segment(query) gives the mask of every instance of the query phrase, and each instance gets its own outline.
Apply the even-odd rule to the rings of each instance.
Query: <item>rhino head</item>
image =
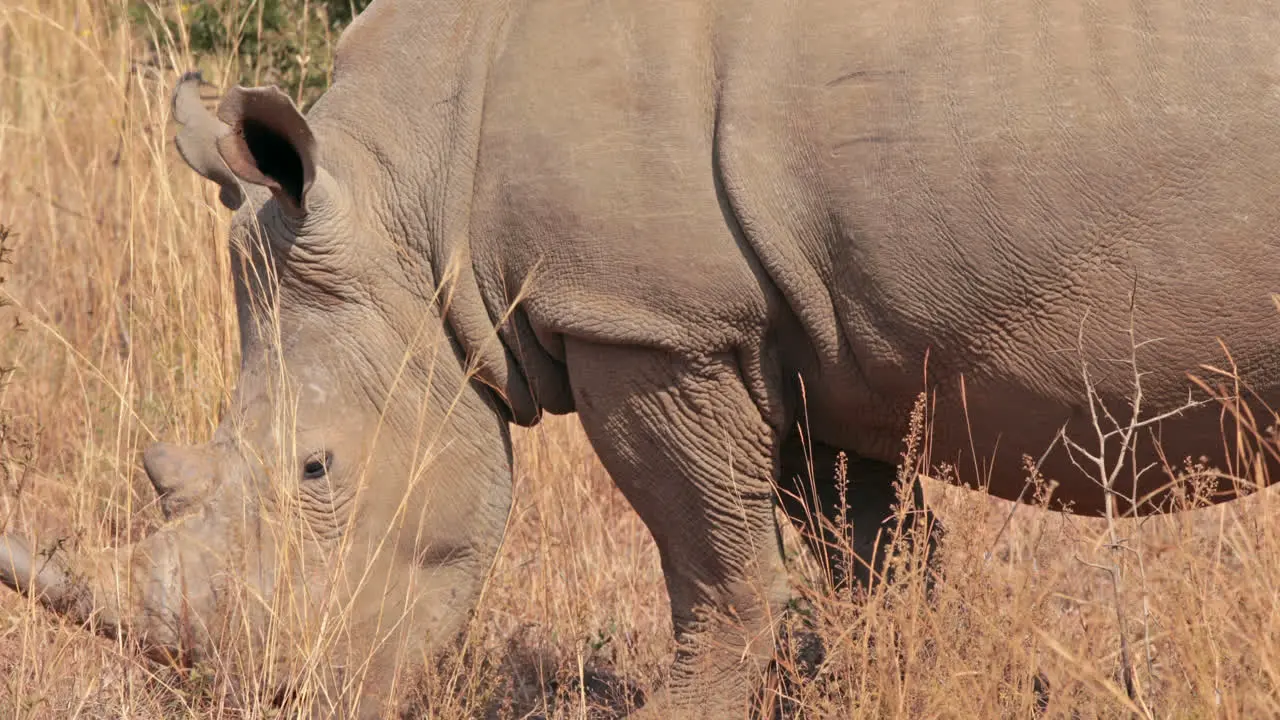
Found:
[[[188,74],[173,94],[180,152],[191,168],[219,185],[221,201],[235,211],[230,232],[243,360],[237,387],[210,443],[192,448],[160,443],[146,450],[143,463],[167,520],[160,531],[130,546],[71,556],[35,554],[22,538],[0,539],[0,580],[78,622],[137,641],[150,656],[179,663],[219,656],[228,643],[248,643],[252,651],[233,653],[256,663],[300,663],[302,671],[336,675],[342,686],[368,698],[385,692],[387,669],[416,658],[456,633],[472,608],[501,540],[511,503],[510,433],[498,398],[470,378],[463,353],[445,329],[432,276],[393,239],[372,196],[379,189],[339,140],[327,146],[289,99],[275,88],[233,88],[213,115],[198,101],[198,75]]]

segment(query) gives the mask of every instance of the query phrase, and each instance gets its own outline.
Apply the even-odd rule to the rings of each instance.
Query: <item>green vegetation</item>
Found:
[[[253,85],[272,83],[279,85],[304,104],[310,104],[328,85],[332,64],[332,51],[342,30],[372,0],[209,0],[202,2],[157,4],[152,0],[130,0],[128,10],[130,21],[143,34],[153,54],[161,55],[163,49],[178,44],[187,46],[197,64],[214,61],[231,63],[224,81]]]

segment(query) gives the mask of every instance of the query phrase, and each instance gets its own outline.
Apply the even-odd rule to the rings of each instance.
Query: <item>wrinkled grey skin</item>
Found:
[[[662,555],[679,647],[669,680],[644,709],[655,716],[739,717],[771,647],[769,628],[788,596],[773,512],[777,497],[798,523],[806,514],[784,491],[812,473],[823,513],[833,513],[836,453],[848,452],[855,549],[869,558],[892,503],[893,470],[917,393],[931,391],[932,459],[966,470],[981,462],[993,495],[1016,500],[1025,490],[1020,454],[1040,455],[1064,425],[1076,440],[1092,438],[1080,363],[1087,362],[1103,403],[1123,420],[1132,386],[1130,320],[1138,342],[1146,412],[1171,411],[1195,393],[1189,372],[1213,378],[1227,347],[1261,412],[1280,398],[1276,359],[1280,149],[1280,6],[1247,0],[1060,3],[1029,0],[977,7],[945,2],[667,2],[376,0],[342,36],[333,86],[304,118],[274,89],[232,89],[214,118],[196,109],[190,82],[176,90],[182,154],[237,210],[232,234],[238,265],[244,365],[236,402],[209,447],[151,449],[144,460],[174,522],[132,549],[132,595],[114,600],[121,556],[36,560],[12,537],[0,576],[75,618],[99,610],[98,628],[192,655],[215,644],[230,612],[220,578],[239,578],[266,595],[285,585],[309,588],[299,607],[349,598],[360,641],[380,638],[359,713],[377,713],[394,694],[392,678],[458,629],[498,548],[510,500],[509,423],[576,411],[608,470],[652,531]],[[1156,429],[1173,465],[1190,455],[1229,469],[1233,420],[1212,403],[1167,419]],[[1106,496],[1058,444],[1043,466],[1062,509],[1100,514]],[[1161,467],[1119,482],[1121,512],[1158,512],[1174,494]],[[271,531],[291,512],[303,518],[305,559],[286,562]],[[367,648],[356,641],[329,654],[341,681],[346,656]],[[282,339],[254,330],[276,307]],[[1138,463],[1156,457],[1151,433],[1142,434]],[[1228,500],[1237,488],[1222,480],[1209,501]],[[311,457],[333,459],[317,473],[304,470]]]

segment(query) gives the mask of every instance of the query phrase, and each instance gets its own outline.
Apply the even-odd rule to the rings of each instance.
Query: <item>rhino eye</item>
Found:
[[[324,478],[327,474],[328,467],[332,464],[332,457],[331,453],[326,452],[314,455],[305,462],[303,469],[303,478],[306,480],[316,480]]]

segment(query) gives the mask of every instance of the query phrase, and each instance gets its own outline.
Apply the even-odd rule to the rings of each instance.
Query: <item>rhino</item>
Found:
[[[499,0],[375,0],[340,36],[331,86],[305,114],[278,88],[233,86],[212,113],[197,101],[198,75],[185,75],[173,93],[179,152],[229,209],[243,363],[234,396],[207,445],[149,447],[142,460],[168,522],[156,533],[124,548],[44,554],[13,534],[0,543],[0,580],[61,613],[173,663],[198,660],[230,633],[265,641],[279,617],[231,591],[238,583],[308,619],[339,610],[354,629],[314,654],[345,715],[384,713],[410,670],[462,628],[500,546],[512,501],[511,425],[534,426],[544,414],[576,413],[596,452],[656,541],[669,595],[677,648],[667,678],[641,711],[653,717],[742,717],[773,648],[770,631],[790,597],[775,512],[778,507],[820,543],[838,505],[847,504],[858,571],[825,552],[835,583],[868,583],[894,511],[896,469],[918,397],[927,392],[933,461],[981,467],[986,490],[1001,499],[1028,500],[1022,454],[1044,453],[1039,470],[1056,484],[1049,505],[1066,513],[1135,516],[1168,511],[1185,492],[1181,458],[1196,459],[1201,502],[1218,503],[1250,491],[1231,429],[1251,416],[1260,430],[1280,396],[1275,290],[1280,278],[1280,6],[1261,0],[1101,0],[1097,3],[777,0],[503,2]],[[1136,469],[1100,483],[1084,451],[1098,421],[1135,407],[1134,379],[1147,417],[1124,450]],[[1114,434],[1102,433],[1096,458],[1119,460]],[[1244,389],[1225,406],[1212,390],[1219,381]]]

